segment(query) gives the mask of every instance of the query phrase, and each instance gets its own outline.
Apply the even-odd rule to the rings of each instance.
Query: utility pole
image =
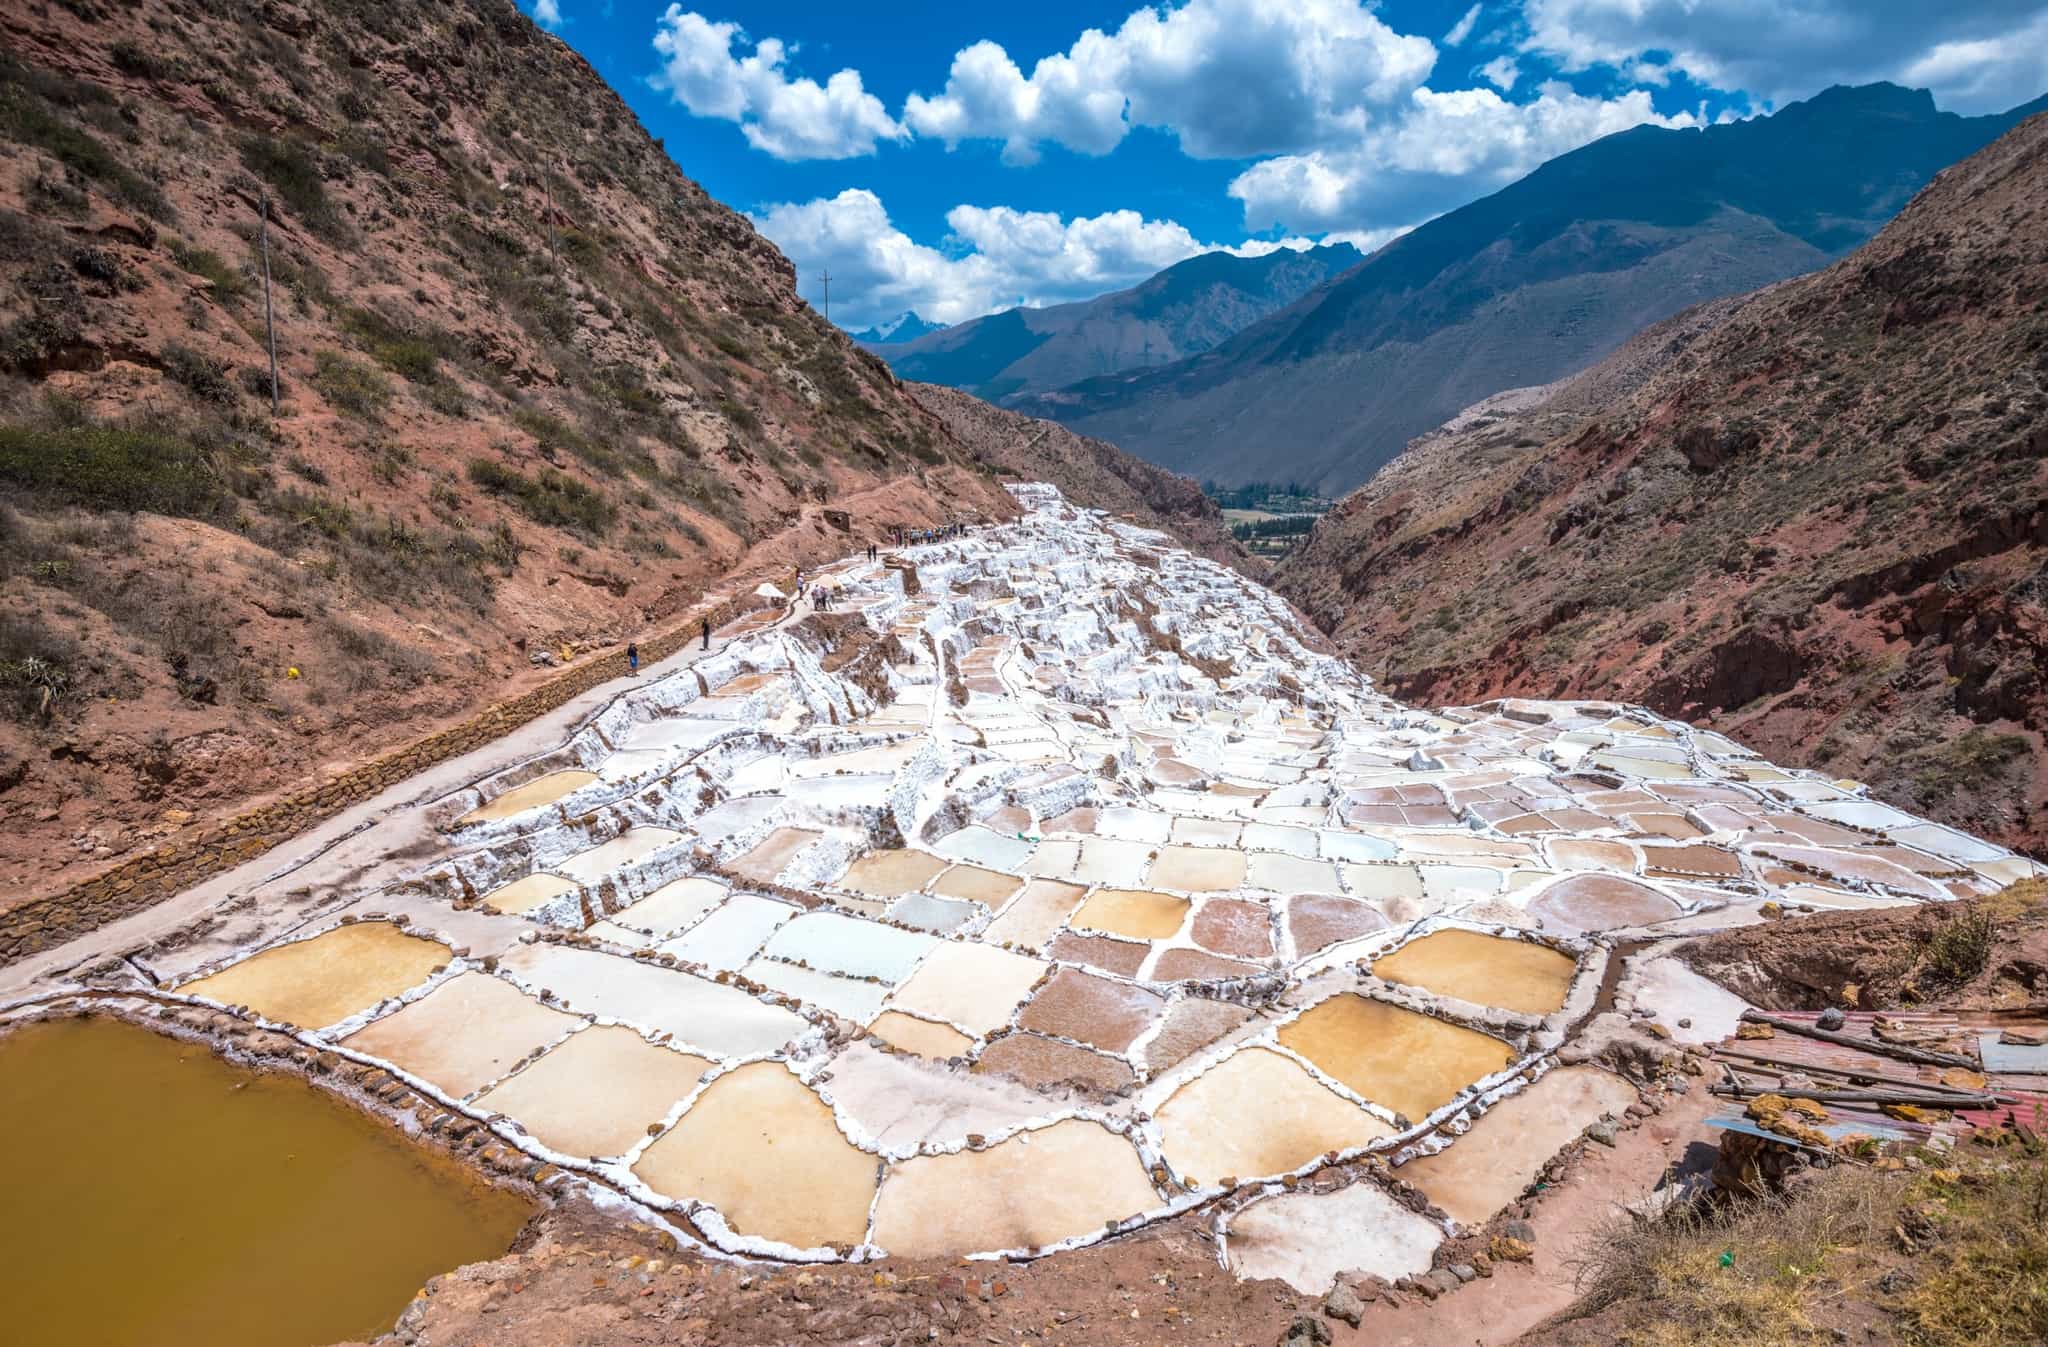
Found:
[[[820,277],[823,288],[823,310],[824,316],[829,323],[830,319],[829,300],[829,289],[831,277],[828,270],[821,270]]]
[[[270,369],[270,378],[273,419],[279,414],[279,384],[278,380],[271,273],[267,242],[267,224],[270,211],[268,196],[266,192],[261,199],[261,220],[259,229],[260,247],[263,269],[264,292],[266,316],[266,330]]]
[[[553,270],[559,295],[563,287],[557,252],[555,212],[552,201],[551,175],[544,171],[543,176],[544,196],[548,220],[551,270]]]

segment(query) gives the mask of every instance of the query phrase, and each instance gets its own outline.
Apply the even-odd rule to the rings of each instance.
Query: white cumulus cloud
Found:
[[[1524,50],[1544,56],[1570,72],[1603,65],[1625,73],[1652,53],[1669,54],[1662,63],[1714,88],[1741,90],[1778,104],[1810,95],[1832,84],[1892,80],[1931,88],[1944,107],[1965,112],[1997,111],[2043,92],[2043,22],[2048,0],[1980,0],[1948,5],[1922,0],[1523,0]]]
[[[1134,126],[1171,131],[1189,156],[1229,158],[1295,151],[1360,133],[1374,107],[1393,104],[1427,80],[1437,53],[1428,39],[1395,33],[1361,0],[1296,0],[1281,6],[1262,0],[1190,0],[1177,8],[1142,8],[1130,14],[1113,34],[1089,28],[1066,51],[1043,57],[1028,74],[997,43],[981,41],[956,54],[942,92],[909,97],[902,118],[915,133],[954,145],[970,139],[1000,140],[1010,162],[1030,162],[1046,142],[1097,155],[1114,148]]]
[[[855,187],[831,197],[769,206],[752,217],[758,228],[797,264],[802,294],[818,302],[818,273],[830,269],[834,320],[855,329],[912,309],[929,321],[952,323],[1014,305],[1040,305],[1088,298],[1134,284],[1179,261],[1215,249],[1174,221],[1147,219],[1131,209],[1066,220],[1054,213],[968,205],[955,206],[946,216],[949,232],[942,249],[915,242],[892,222],[879,196]],[[1249,242],[1229,250],[1258,256],[1280,247],[1307,247],[1308,239]]]
[[[1521,74],[1518,63],[1511,56],[1502,55],[1477,68],[1476,73],[1503,92],[1511,91]]]
[[[714,22],[672,3],[658,22],[653,44],[663,62],[651,81],[695,115],[737,123],[751,145],[782,160],[841,159],[874,153],[878,141],[902,139],[906,133],[876,97],[865,90],[860,73],[846,68],[834,74],[822,86],[810,78],[792,78],[785,66],[790,51],[778,38],[762,37],[744,56],[734,54],[734,41],[746,45],[748,38],[736,23]]]
[[[563,22],[563,17],[558,0],[533,0],[532,17],[537,24],[551,32],[560,28]]]
[[[1544,161],[1606,135],[1646,123],[1674,128],[1700,124],[1690,112],[1666,117],[1655,112],[1647,92],[1637,89],[1610,100],[1578,94],[1562,82],[1547,82],[1531,102],[1511,104],[1492,89],[1415,90],[1404,117],[1371,130],[1355,146],[1273,158],[1254,165],[1231,182],[1228,192],[1243,202],[1247,227],[1256,230],[1276,225],[1305,234],[1350,229],[1388,229],[1420,221],[1521,177]]]

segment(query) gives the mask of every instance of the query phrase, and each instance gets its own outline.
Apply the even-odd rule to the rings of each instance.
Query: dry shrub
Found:
[[[1816,1298],[1869,1289],[1880,1269],[1860,1266],[1850,1251],[1886,1236],[1907,1185],[1898,1177],[1864,1169],[1837,1168],[1800,1185],[1791,1195],[1724,1210],[1685,1205],[1649,1222],[1620,1215],[1590,1232],[1576,1262],[1583,1299],[1572,1313],[1575,1318],[1617,1306],[1625,1322],[1615,1341],[1642,1347],[1816,1347],[1836,1341],[1827,1327],[1815,1324],[1810,1312]]]

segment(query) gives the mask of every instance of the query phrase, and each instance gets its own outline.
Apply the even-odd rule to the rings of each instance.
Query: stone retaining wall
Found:
[[[16,962],[142,910],[250,860],[343,809],[371,798],[428,768],[491,743],[621,674],[621,656],[610,650],[570,666],[558,676],[516,698],[490,706],[461,723],[394,750],[328,780],[135,856],[65,891],[30,900],[0,915],[0,967]],[[690,609],[678,625],[640,643],[643,663],[651,665],[679,651],[698,638],[703,620],[716,628],[771,602],[742,585],[735,595]]]

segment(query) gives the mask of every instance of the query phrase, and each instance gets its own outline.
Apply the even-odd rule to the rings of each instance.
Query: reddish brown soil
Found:
[[[1032,452],[989,427],[971,452],[886,371],[798,299],[788,259],[683,174],[587,63],[504,0],[233,6],[174,0],[149,6],[21,4],[1,12],[0,223],[0,438],[0,512],[0,880],[10,901],[53,890],[241,805],[422,734],[530,684],[534,654],[620,646],[713,589],[845,555],[902,527],[1014,514],[993,466],[1030,476]],[[136,462],[100,474],[49,468],[95,428],[154,436],[147,453],[191,466],[170,485]],[[259,222],[265,196],[282,402],[271,416]],[[1067,484],[1117,510],[1151,511],[1101,466]],[[477,473],[506,472],[560,488],[538,504]]]

